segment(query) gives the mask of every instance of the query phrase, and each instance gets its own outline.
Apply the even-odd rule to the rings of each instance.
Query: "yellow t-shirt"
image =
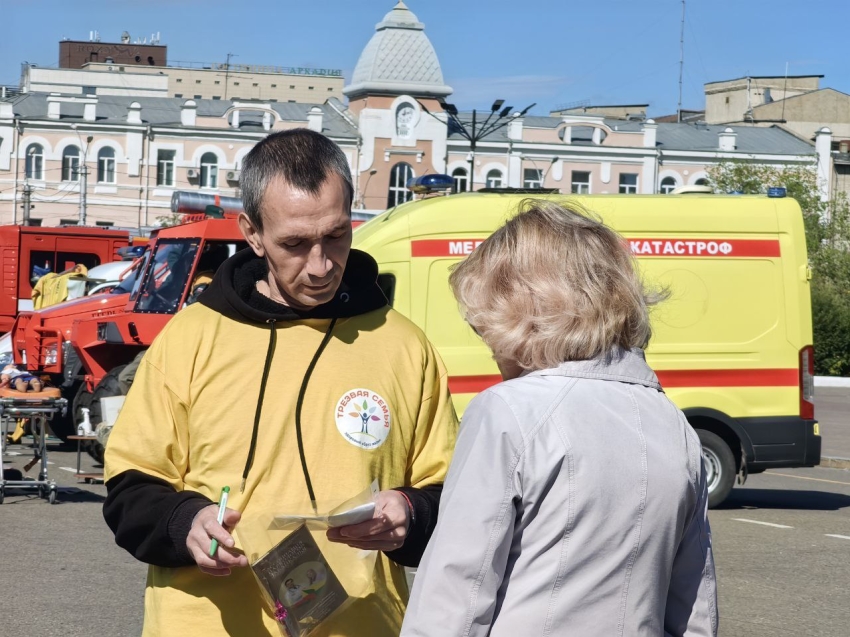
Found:
[[[192,489],[216,502],[222,485],[232,486],[228,506],[242,512],[243,518],[308,509],[309,503],[297,447],[294,420],[296,400],[304,374],[328,327],[329,320],[303,320],[278,324],[277,345],[268,379],[254,460],[244,493],[239,488],[250,442],[261,377],[269,340],[269,328],[232,320],[198,303],[176,315],[156,340],[142,362],[106,449],[106,479],[134,469],[165,481],[179,491]],[[366,488],[376,478],[383,489],[405,486],[421,487],[444,481],[458,429],[448,390],[446,371],[435,350],[415,325],[387,307],[358,316],[339,320],[309,382],[302,409],[302,426],[305,454],[317,500],[342,501]],[[228,577],[212,577],[194,567],[170,568],[150,566],[146,590],[144,636],[213,637],[219,635],[254,637],[279,634],[275,621],[265,607],[250,569],[237,569]],[[399,634],[408,592],[403,569],[380,553],[375,572],[375,592],[345,609],[322,625],[319,636],[372,637]],[[362,420],[352,406],[366,402],[364,413],[379,414],[380,421],[369,420],[368,435],[362,435]]]

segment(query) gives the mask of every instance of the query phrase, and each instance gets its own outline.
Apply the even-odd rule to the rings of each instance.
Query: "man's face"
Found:
[[[244,213],[239,217],[240,228],[256,254],[265,259],[269,267],[268,294],[273,300],[297,309],[309,309],[330,301],[334,296],[341,282],[352,241],[349,194],[342,178],[333,173],[322,185],[318,195],[295,189],[280,179],[272,180],[264,193],[262,206],[263,230],[257,231]]]

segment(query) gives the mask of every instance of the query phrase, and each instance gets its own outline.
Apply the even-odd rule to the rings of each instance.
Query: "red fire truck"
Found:
[[[101,418],[99,398],[124,394],[130,386],[120,373],[147,347],[175,313],[195,300],[201,290],[195,282],[216,271],[224,260],[247,245],[239,230],[234,216],[218,219],[196,215],[185,219],[188,223],[159,230],[152,235],[147,252],[137,263],[134,271],[111,294],[83,299],[38,312],[21,314],[17,321],[12,334],[14,359],[18,363],[26,362],[27,368],[33,372],[50,375],[73,405],[66,422],[52,422],[54,433],[63,439],[74,432],[83,407],[89,408],[92,425],[97,425]],[[98,458],[99,450],[96,445],[91,454]]]
[[[89,269],[106,262],[121,260],[118,250],[129,245],[129,235],[127,231],[92,227],[43,227],[11,225],[0,227],[0,258],[2,262],[2,289],[0,293],[0,334],[10,331],[19,312],[33,309],[31,297],[33,284],[40,276],[49,272],[61,272],[81,263]]]

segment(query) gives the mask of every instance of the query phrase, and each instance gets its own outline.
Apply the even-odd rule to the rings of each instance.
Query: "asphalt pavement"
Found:
[[[717,567],[722,637],[848,637],[850,629],[850,470],[816,468],[775,470],[751,476],[745,486],[736,488],[723,507],[710,513]],[[78,484],[74,476],[75,456],[73,448],[51,445],[50,471],[61,487],[57,504],[51,505],[32,494],[9,492],[0,508],[0,592],[0,636],[34,635],[72,637],[132,637],[141,633],[146,568],[116,546],[100,512],[106,489],[101,485]],[[824,427],[824,455],[844,453],[850,409],[850,392],[818,389],[817,414]],[[8,449],[19,454],[8,459],[13,467],[21,468],[31,452],[19,444]],[[98,471],[90,459],[83,455],[83,470]]]

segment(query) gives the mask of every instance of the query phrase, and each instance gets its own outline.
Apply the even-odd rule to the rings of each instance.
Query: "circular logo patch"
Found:
[[[364,449],[375,449],[381,446],[389,435],[391,424],[391,416],[388,403],[378,394],[368,389],[359,388],[346,391],[336,404],[335,415],[336,426],[343,437],[351,444]]]

